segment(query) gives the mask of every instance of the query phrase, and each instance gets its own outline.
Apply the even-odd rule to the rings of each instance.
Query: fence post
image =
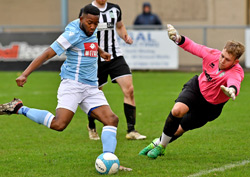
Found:
[[[68,22],[68,0],[61,0],[61,23],[62,29],[63,31],[66,26]]]
[[[207,46],[207,27],[205,27],[207,26],[203,27],[203,45]]]

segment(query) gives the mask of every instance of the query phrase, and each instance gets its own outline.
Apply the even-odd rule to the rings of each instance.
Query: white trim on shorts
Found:
[[[110,81],[113,81],[119,78],[123,77],[132,76],[132,74],[124,74],[126,75],[122,75],[114,78]]]
[[[109,82],[106,82],[104,83],[100,86],[97,87],[100,88],[107,84]]]

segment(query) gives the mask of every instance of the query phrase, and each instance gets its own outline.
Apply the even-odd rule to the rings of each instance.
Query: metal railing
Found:
[[[202,31],[203,45],[207,45],[207,39],[208,33],[207,35],[209,29],[243,29],[250,28],[250,26],[248,25],[242,25],[238,26],[234,25],[220,25],[222,26],[214,25],[175,25],[175,28],[178,29],[201,29]],[[8,30],[24,30],[28,32],[31,32],[35,30],[42,30],[42,31],[46,30],[51,31],[49,30],[63,31],[65,27],[62,25],[1,25],[0,28],[0,33],[8,32]],[[168,26],[164,25],[138,25],[136,26],[126,26],[127,29],[134,30],[166,30]]]
[[[203,45],[207,45],[207,38],[208,34],[207,33],[208,29],[243,29],[250,28],[250,26],[246,25],[242,25],[238,26],[234,25],[220,25],[222,26],[214,25],[180,25],[176,25],[174,26],[177,30],[180,29],[201,29],[202,31]],[[149,25],[147,26],[140,25],[136,26],[128,26],[127,29],[144,30],[160,30],[158,29],[166,30],[167,28],[167,26],[165,25]]]
[[[45,29],[50,30],[54,30],[63,31],[64,30],[64,26],[60,25],[0,25],[0,33],[9,32],[8,30],[26,30],[28,32],[32,32],[34,30],[43,30]]]

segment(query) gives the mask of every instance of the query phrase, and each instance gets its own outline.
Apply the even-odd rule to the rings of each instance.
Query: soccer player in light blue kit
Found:
[[[29,75],[42,64],[56,55],[61,55],[65,50],[67,58],[61,67],[61,82],[59,87],[57,96],[58,100],[58,104],[56,110],[56,114],[54,115],[48,111],[31,108],[24,106],[21,100],[16,98],[10,102],[0,105],[0,114],[22,114],[32,120],[49,128],[59,131],[63,131],[71,121],[79,105],[85,113],[94,117],[104,124],[102,135],[103,152],[115,152],[117,142],[116,137],[118,121],[118,117],[113,113],[102,91],[98,90],[97,69],[97,60],[98,52],[106,61],[110,60],[110,55],[98,47],[96,34],[98,30],[96,30],[99,20],[99,9],[91,5],[88,5],[80,10],[80,18],[69,23],[65,30],[52,45],[36,58],[16,80],[18,86],[21,87],[25,84]]]

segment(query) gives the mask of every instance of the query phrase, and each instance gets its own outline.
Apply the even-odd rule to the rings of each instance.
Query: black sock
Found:
[[[167,119],[166,120],[165,125],[163,130],[164,134],[165,134],[170,137],[173,137],[178,128],[180,123],[182,119],[183,118],[178,118],[173,116],[171,112],[170,113]]]
[[[127,126],[128,130],[127,131],[128,133],[135,130],[134,125],[135,127],[136,117],[136,107],[128,104],[124,103],[124,110],[127,122]]]
[[[96,127],[94,120],[96,119],[88,115],[89,127],[91,129],[95,129]]]
[[[171,139],[169,143],[170,143],[174,141],[183,135],[176,136],[175,134]]]

